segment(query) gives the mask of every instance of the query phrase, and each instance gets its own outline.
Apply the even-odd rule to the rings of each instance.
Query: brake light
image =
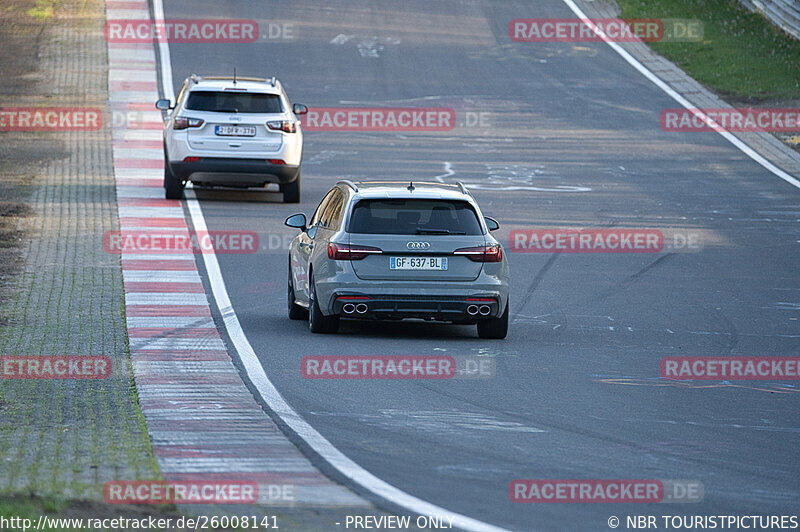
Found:
[[[198,162],[200,158],[201,157],[193,156],[188,156],[184,158],[183,162]]]
[[[492,303],[496,302],[496,298],[483,298],[477,297],[475,298],[465,298],[465,301],[470,302],[488,302]]]
[[[267,127],[272,130],[279,130],[288,133],[295,133],[297,129],[295,122],[287,121],[282,121],[270,121],[266,122]]]
[[[173,123],[173,129],[177,130],[181,130],[189,128],[196,128],[201,127],[205,120],[194,118],[176,117]]]
[[[270,159],[266,160],[271,164],[276,165],[284,165],[286,164],[285,161],[284,161],[280,159]]]
[[[378,254],[382,253],[382,249],[368,246],[353,246],[345,244],[329,243],[328,248],[328,257],[333,260],[360,260],[371,254]]]
[[[336,300],[369,300],[370,298],[371,297],[363,296],[337,296]]]
[[[475,262],[502,262],[502,247],[498,244],[493,244],[493,245],[465,248],[461,248],[454,251],[454,255],[462,255]]]

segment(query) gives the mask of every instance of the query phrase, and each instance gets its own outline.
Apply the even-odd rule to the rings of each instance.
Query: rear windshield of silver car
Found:
[[[188,110],[217,112],[240,113],[283,113],[280,96],[275,94],[253,93],[246,93],[230,91],[194,91],[189,94],[186,106]]]
[[[354,206],[348,226],[348,232],[362,234],[395,234],[400,235],[437,234],[482,235],[482,230],[476,213],[468,202],[455,200],[418,199],[362,199]]]

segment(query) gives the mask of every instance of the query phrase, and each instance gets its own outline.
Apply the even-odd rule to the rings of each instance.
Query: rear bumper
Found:
[[[499,316],[502,312],[500,307],[501,299],[499,294],[483,294],[479,296],[423,296],[369,295],[361,293],[345,292],[347,293],[335,293],[331,306],[333,313],[342,317],[363,319],[394,320],[413,318],[440,321],[474,322]]]
[[[354,272],[351,261],[335,261],[328,259],[325,248],[317,247],[312,253],[317,256],[311,260],[317,298],[323,314],[372,319],[388,319],[418,318],[445,321],[474,322],[484,319],[500,317],[505,310],[509,297],[508,262],[485,264],[477,278],[469,281],[441,281],[367,280],[359,278]],[[362,300],[354,299],[351,303],[365,303],[368,311],[361,313],[343,313],[343,306],[347,300],[342,300],[342,296],[370,298]],[[491,306],[489,314],[469,315],[466,310],[471,304]],[[495,302],[468,301],[468,300],[490,298]]]
[[[210,158],[202,157],[198,161],[190,162],[169,162],[170,168],[175,176],[182,180],[189,180],[222,185],[240,185],[259,186],[269,183],[278,183],[283,184],[295,181],[299,172],[299,166],[273,164],[265,159]]]

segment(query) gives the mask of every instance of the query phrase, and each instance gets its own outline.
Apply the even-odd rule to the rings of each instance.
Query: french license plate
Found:
[[[256,135],[256,130],[255,126],[224,126],[218,125],[215,129],[216,135],[221,136],[247,136],[251,137]]]
[[[390,257],[390,270],[430,270],[443,271],[448,269],[448,261],[447,257]]]

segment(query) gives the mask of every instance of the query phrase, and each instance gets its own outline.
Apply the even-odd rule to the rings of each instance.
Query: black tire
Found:
[[[485,339],[502,339],[506,338],[508,332],[509,312],[509,303],[507,302],[503,315],[501,317],[478,321],[477,325],[478,337]]]
[[[335,333],[338,331],[339,323],[339,316],[326,316],[322,313],[317,300],[315,287],[313,279],[313,275],[310,275],[309,288],[309,328],[312,333],[320,333],[324,334]]]
[[[174,175],[170,169],[169,164],[167,159],[165,159],[164,172],[164,177],[165,199],[176,199],[178,200],[183,199],[184,188],[184,184]]]
[[[309,311],[296,303],[291,273],[291,260],[289,273],[287,295],[288,311],[288,315],[291,320],[305,320],[309,318]]]
[[[300,189],[301,177],[299,169],[296,178],[293,182],[290,183],[280,184],[280,190],[283,194],[283,203],[300,203]]]

